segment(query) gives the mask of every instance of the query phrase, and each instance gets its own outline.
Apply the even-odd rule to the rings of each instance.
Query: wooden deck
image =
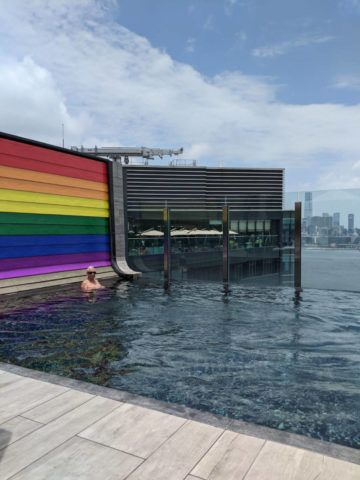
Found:
[[[322,454],[235,431],[137,405],[61,385],[13,373],[0,369],[0,479],[25,480],[78,479],[95,480],[243,480],[360,480],[360,465]],[[354,450],[355,459],[358,452],[360,464],[360,451]]]

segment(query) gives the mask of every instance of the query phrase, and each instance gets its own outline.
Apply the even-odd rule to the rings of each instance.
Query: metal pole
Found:
[[[170,240],[170,215],[169,208],[165,207],[163,211],[164,233],[164,280],[167,284],[170,280],[170,247],[171,249]]]
[[[229,280],[229,216],[228,205],[223,205],[222,216],[223,239],[223,276],[223,282],[227,283]]]
[[[294,280],[295,292],[302,292],[301,281],[301,202],[295,202],[295,213],[294,238],[295,242],[294,255]]]

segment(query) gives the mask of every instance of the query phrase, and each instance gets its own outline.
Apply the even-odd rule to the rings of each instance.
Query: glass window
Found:
[[[250,232],[254,232],[255,230],[255,220],[248,220],[248,231]]]

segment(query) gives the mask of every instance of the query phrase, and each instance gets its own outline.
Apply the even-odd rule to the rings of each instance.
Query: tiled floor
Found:
[[[77,390],[0,370],[0,479],[25,480],[80,479],[95,480],[243,480],[360,480],[360,465],[343,461],[314,452],[234,432],[206,424]]]

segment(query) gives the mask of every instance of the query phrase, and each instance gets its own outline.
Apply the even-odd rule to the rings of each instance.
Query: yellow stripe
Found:
[[[29,192],[16,190],[0,189],[0,201],[9,201],[41,204],[54,205],[67,205],[77,207],[86,207],[104,209],[108,209],[109,206],[107,201],[94,199],[83,198],[68,196],[39,193]]]
[[[57,205],[52,205],[35,203],[31,203],[8,201],[0,201],[0,212],[29,213],[41,214],[64,215],[87,216],[109,218],[109,213],[107,209],[81,207],[77,207]]]

